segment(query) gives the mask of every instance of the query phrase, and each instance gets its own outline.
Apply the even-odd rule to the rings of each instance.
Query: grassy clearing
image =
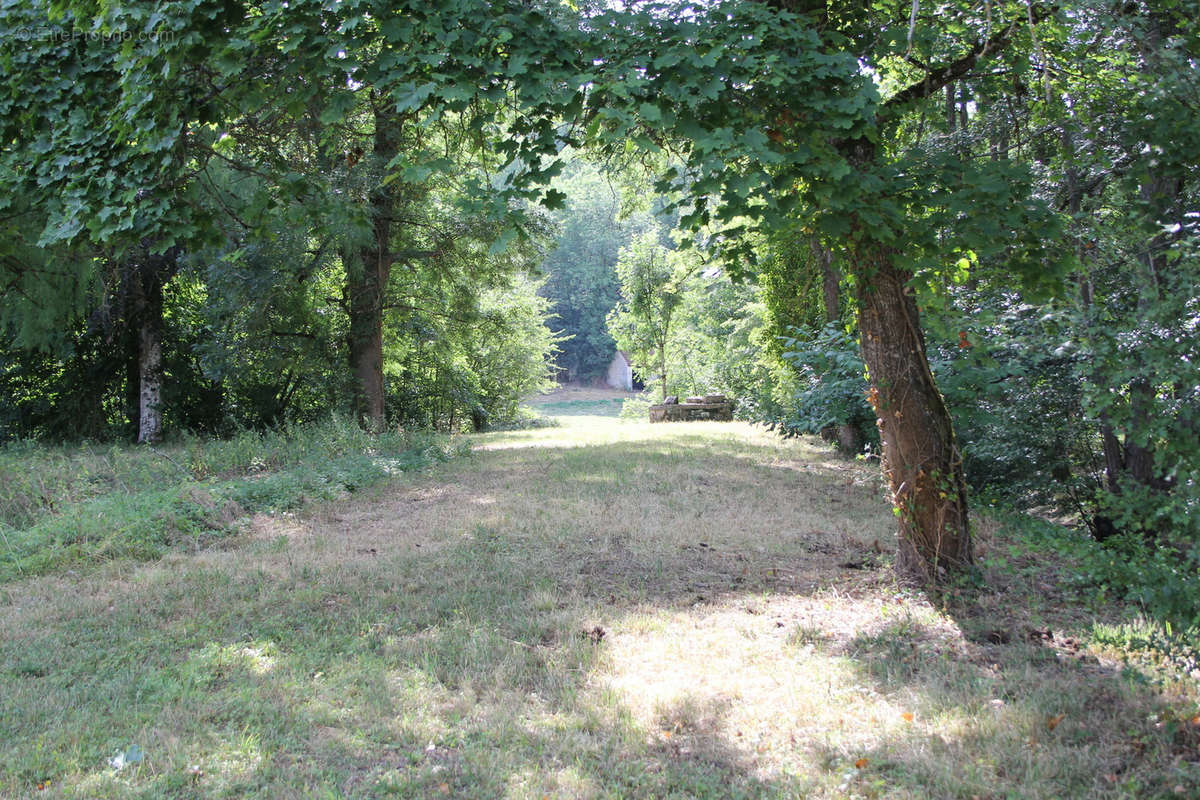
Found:
[[[556,428],[475,436],[476,455],[369,487],[358,495],[285,516],[258,519],[235,548],[169,553],[157,563],[109,562],[79,577],[57,573],[0,587],[0,797],[21,797],[50,780],[41,797],[886,798],[1132,798],[1197,796],[1196,686],[1126,668],[1111,650],[1090,649],[1085,636],[1103,609],[1083,610],[1052,583],[1054,567],[1020,550],[996,521],[980,527],[990,587],[969,610],[937,607],[896,587],[885,572],[892,528],[875,469],[837,459],[812,440],[781,441],[739,424],[647,425],[576,415]],[[107,760],[136,744],[145,760],[117,771]]]
[[[228,440],[189,439],[161,447],[95,446],[45,447],[23,442],[0,450],[0,580],[43,573],[49,570],[116,558],[153,559],[175,546],[196,550],[243,530],[253,513],[291,511],[309,502],[338,498],[401,471],[417,468],[447,457],[459,446],[444,438],[396,433],[372,438],[348,421],[334,419],[324,424],[262,435],[248,432]]]
[[[551,393],[532,398],[528,403],[541,414],[552,417],[618,417],[626,399],[641,397],[639,394],[606,388],[589,387],[569,385],[557,389]]]

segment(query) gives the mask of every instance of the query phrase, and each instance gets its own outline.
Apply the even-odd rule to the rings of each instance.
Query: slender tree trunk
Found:
[[[162,284],[156,275],[146,275],[140,283],[143,289],[137,314],[138,324],[139,406],[138,433],[137,443],[153,443],[162,439],[163,425],[161,401],[163,377],[162,366],[162,323],[163,307]]]
[[[175,246],[160,254],[151,254],[149,245],[144,243],[138,255],[128,266],[125,279],[130,305],[130,317],[136,330],[138,391],[137,396],[137,443],[152,443],[161,440],[163,433],[162,395],[163,379],[163,290],[166,283],[178,271],[180,252]]]
[[[392,220],[395,207],[395,183],[382,187],[383,171],[399,151],[400,128],[399,117],[377,106],[374,118],[375,125],[372,160],[379,174],[375,176],[378,183],[369,200],[369,213],[372,227],[370,239],[349,256],[346,271],[349,314],[349,359],[355,382],[355,407],[360,423],[368,430],[379,432],[385,429],[385,386],[383,368],[383,311],[393,256],[391,248]]]
[[[668,379],[666,356],[666,343],[665,339],[659,344],[659,374],[662,386],[662,393],[664,401],[668,394],[667,377]]]
[[[815,236],[810,238],[810,248],[822,275],[824,310],[825,323],[835,323],[840,317],[840,275],[833,261],[833,253]],[[825,437],[823,431],[823,438],[834,438],[839,451],[847,456],[861,453],[864,443],[863,435],[857,426],[849,422],[836,425],[831,437]]]

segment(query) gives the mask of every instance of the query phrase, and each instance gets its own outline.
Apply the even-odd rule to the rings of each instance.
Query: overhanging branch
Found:
[[[883,112],[885,116],[894,114],[910,103],[930,97],[951,83],[968,75],[980,60],[1007,47],[1013,34],[1025,20],[1016,19],[990,37],[975,44],[967,54],[952,62],[936,68],[927,69],[925,77],[896,93],[883,104]],[[1056,6],[1039,6],[1031,10],[1030,18],[1035,23],[1047,18],[1055,11]]]
[[[911,84],[888,99],[883,105],[884,113],[888,114],[908,104],[931,96],[949,84],[969,74],[979,61],[989,54],[1003,49],[1019,23],[1015,20],[999,32],[983,42],[976,43],[966,55],[949,64],[928,71],[921,81]]]

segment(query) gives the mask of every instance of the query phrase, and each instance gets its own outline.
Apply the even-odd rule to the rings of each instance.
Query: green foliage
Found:
[[[649,414],[649,410],[652,404],[649,400],[633,398],[629,398],[624,400],[621,406],[619,414],[619,418],[623,420],[634,421],[644,421],[648,420]]]
[[[925,315],[929,361],[953,416],[968,481],[977,496],[1001,502],[1037,502],[1072,510],[1095,488],[1093,440],[1085,427],[1064,422],[1081,418],[1082,363],[1076,350],[1063,344],[1069,329],[1068,315],[1051,305],[1032,305],[987,282],[990,273],[983,267],[972,273],[973,287],[957,286]]]
[[[821,328],[793,329],[792,336],[785,338],[783,356],[798,368],[800,388],[796,396],[796,409],[793,415],[779,423],[782,429],[790,433],[819,433],[830,426],[852,425],[870,440],[875,416],[866,400],[867,386],[864,366],[856,340],[838,323],[830,323]]]
[[[1145,624],[1121,631],[1111,629],[1098,631],[1100,640],[1124,646],[1152,649],[1174,658],[1200,652],[1200,552],[1194,546],[1186,550],[1157,546],[1138,536],[1119,534],[1101,543],[1080,532],[1020,513],[1008,512],[1002,515],[1006,527],[1030,554],[1049,552],[1063,559],[1069,566],[1064,582],[1101,604],[1115,600],[1131,603],[1140,612]]]
[[[638,232],[652,228],[654,223],[649,214],[642,212],[626,217],[621,214],[621,196],[610,175],[580,158],[569,161],[564,174],[554,184],[568,196],[566,206],[554,215],[558,231],[553,248],[540,267],[547,277],[541,293],[551,302],[552,324],[563,336],[556,362],[562,376],[568,379],[586,381],[604,374],[615,352],[616,346],[605,324],[606,316],[620,298],[616,266],[621,248],[626,247]]]
[[[88,564],[117,558],[154,559],[173,547],[200,548],[241,531],[249,514],[294,510],[309,502],[340,497],[400,473],[451,457],[461,449],[456,443],[427,435],[385,434],[372,437],[344,420],[334,419],[324,423],[263,434],[244,432],[228,440],[190,439],[157,451],[144,448],[80,446],[47,447],[26,441],[7,445],[0,453],[0,579],[43,573],[70,564]]]
[[[403,425],[451,430],[466,427],[477,430],[509,426],[518,420],[520,399],[551,387],[552,361],[559,338],[547,328],[547,301],[537,293],[542,281],[518,275],[473,297],[469,293],[451,316],[440,312],[433,306],[409,307],[389,328],[390,340],[385,342],[385,369],[391,377],[388,400],[391,416]]]
[[[1200,550],[1195,545],[1182,552],[1175,548],[1158,546],[1148,543],[1140,535],[1124,533],[1107,539],[1103,544],[1090,549],[1083,561],[1077,580],[1102,592],[1121,597],[1133,602],[1147,615],[1190,637],[1200,645]]]
[[[508,288],[492,290],[481,297],[480,310],[484,323],[473,331],[468,360],[469,367],[478,378],[479,389],[473,410],[476,429],[493,428],[514,423],[520,418],[519,404],[525,397],[551,388],[551,364],[560,339],[547,328],[548,304],[539,292],[544,282],[519,275]]]
[[[657,230],[650,230],[636,237],[628,247],[622,249],[617,265],[617,272],[621,286],[621,299],[608,315],[608,327],[619,348],[629,354],[635,369],[647,384],[655,386],[660,397],[670,394],[677,385],[671,381],[668,371],[672,321],[683,301],[687,284],[697,274],[699,265],[694,251],[683,252],[669,248],[661,243],[661,233]]]
[[[1186,674],[1192,674],[1200,668],[1200,629],[1194,628],[1182,632],[1169,624],[1158,623],[1145,619],[1130,623],[1116,625],[1097,623],[1093,626],[1092,640],[1103,647],[1114,648],[1143,656],[1150,656],[1152,660],[1165,661],[1176,671]],[[1192,724],[1189,717],[1164,726],[1178,730],[1185,725]]]
[[[814,262],[811,248],[802,235],[792,231],[782,231],[769,239],[762,245],[757,280],[762,289],[761,296],[764,304],[768,331],[766,345],[777,357],[782,355],[783,343],[793,328],[814,328],[820,326],[826,318],[821,297],[822,276],[818,267]],[[838,317],[838,309],[834,309],[833,317]]]
[[[779,416],[783,409],[792,407],[795,388],[795,373],[779,356],[763,298],[766,293],[762,286],[747,281],[734,282],[726,271],[710,268],[686,284],[682,302],[676,314],[668,345],[668,371],[672,378],[672,390],[681,395],[724,394],[736,400],[735,413],[739,418],[762,421]]]

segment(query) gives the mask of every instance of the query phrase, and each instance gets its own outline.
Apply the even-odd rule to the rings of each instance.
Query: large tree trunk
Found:
[[[883,450],[883,470],[888,481],[899,522],[899,540],[896,567],[900,576],[930,587],[971,564],[973,559],[961,458],[956,447],[951,419],[928,365],[916,304],[907,285],[912,275],[895,267],[891,251],[868,240],[852,244],[849,251],[850,265],[857,279],[861,343],[871,382],[870,399],[876,412]]]
[[[384,254],[372,247],[364,247],[357,254],[358,262],[347,270],[349,309],[349,359],[355,382],[354,389],[355,408],[359,421],[366,429],[377,432],[385,428],[385,390],[383,372],[383,298],[389,270],[388,265],[381,258]]]
[[[375,178],[379,181],[368,202],[372,228],[370,240],[349,255],[346,271],[349,318],[349,359],[355,382],[355,409],[360,422],[369,431],[379,432],[385,429],[385,386],[383,370],[383,311],[393,256],[391,248],[392,219],[395,206],[395,183],[383,187],[383,171],[399,151],[399,117],[378,107],[375,113],[375,125],[372,161],[379,173]]]

